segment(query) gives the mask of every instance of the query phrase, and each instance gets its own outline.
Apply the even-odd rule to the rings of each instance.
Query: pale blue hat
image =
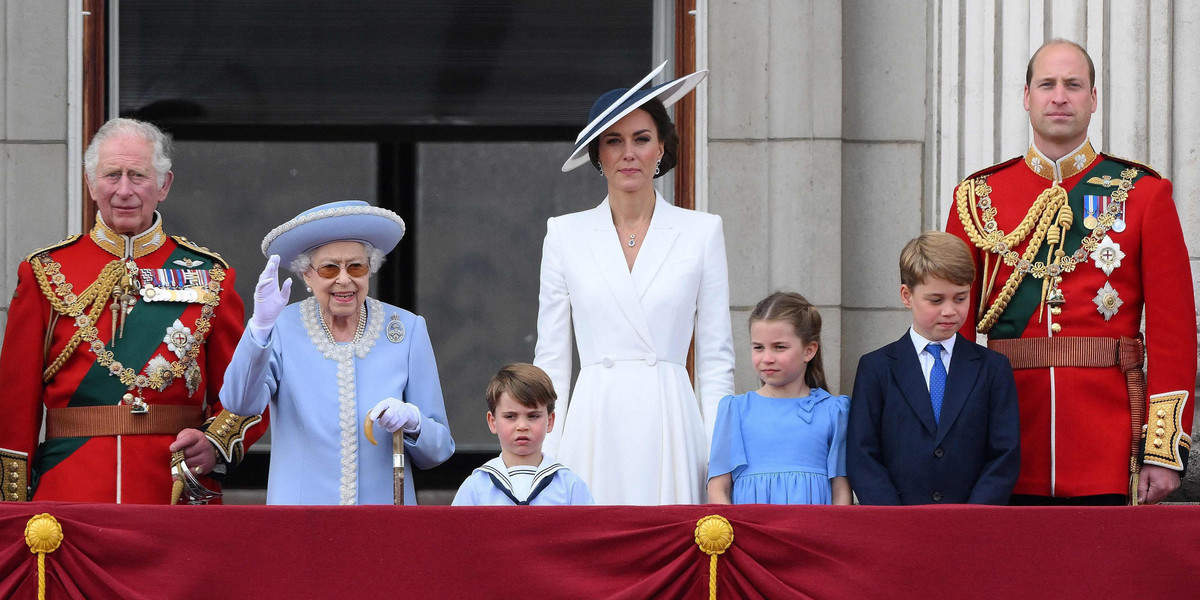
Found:
[[[386,254],[395,248],[405,233],[405,224],[401,217],[389,210],[371,205],[363,201],[352,200],[327,203],[305,211],[269,232],[262,241],[261,248],[265,257],[278,253],[281,265],[288,265],[300,254],[332,242],[341,241],[356,241],[368,243]]]

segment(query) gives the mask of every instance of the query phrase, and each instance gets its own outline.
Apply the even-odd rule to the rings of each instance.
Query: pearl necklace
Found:
[[[366,313],[365,306],[360,306],[358,313],[358,321],[355,335],[352,342],[357,342],[361,340],[365,330],[366,322]],[[330,329],[324,320],[322,311],[318,307],[317,314],[320,325],[328,340],[332,343],[338,343],[335,339]]]

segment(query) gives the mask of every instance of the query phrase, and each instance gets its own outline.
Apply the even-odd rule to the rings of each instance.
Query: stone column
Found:
[[[843,93],[842,212],[841,229],[843,304],[841,376],[843,391],[850,394],[859,356],[898,339],[911,323],[911,314],[900,304],[898,258],[903,245],[922,231],[939,226],[922,200],[928,195],[925,173],[927,122],[930,103],[927,35],[930,17],[928,3],[917,0],[891,0],[887,2],[846,1],[843,6]]]
[[[747,317],[756,302],[775,290],[798,291],[819,307],[823,318],[823,351],[826,373],[832,391],[839,391],[841,330],[842,270],[841,224],[843,219],[842,62],[843,3],[824,0],[709,0],[698,7],[705,15],[707,46],[698,55],[708,57],[707,111],[707,169],[698,175],[705,178],[707,210],[723,216],[730,272],[731,307],[737,361],[736,390],[757,389],[757,378],[749,361]]]
[[[4,89],[0,102],[0,175],[4,183],[0,191],[0,261],[4,272],[0,282],[0,344],[7,317],[7,309],[16,284],[18,263],[26,254],[66,237],[69,221],[68,208],[68,63],[69,29],[70,6],[78,7],[76,2],[40,2],[29,0],[0,4],[0,64]]]

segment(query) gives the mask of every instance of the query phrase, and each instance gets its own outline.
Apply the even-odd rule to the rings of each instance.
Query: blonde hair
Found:
[[[781,321],[791,324],[796,335],[806,344],[814,342],[818,344],[816,352],[808,363],[804,374],[805,384],[812,388],[826,388],[826,383],[820,342],[821,324],[821,316],[815,307],[803,296],[797,293],[780,291],[772,294],[762,300],[756,305],[749,318],[749,325],[762,321]]]
[[[486,398],[489,412],[494,414],[502,394],[506,393],[521,405],[532,409],[544,405],[548,413],[553,413],[557,396],[549,376],[539,367],[526,363],[512,363],[500,369],[489,381],[486,391]]]
[[[899,264],[901,283],[911,288],[932,278],[944,279],[956,285],[971,285],[975,278],[975,265],[969,248],[963,240],[951,234],[937,231],[926,231],[906,244],[900,255]]]

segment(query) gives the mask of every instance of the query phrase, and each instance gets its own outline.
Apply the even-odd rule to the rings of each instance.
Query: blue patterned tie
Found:
[[[935,423],[940,423],[940,414],[944,397],[947,373],[941,357],[942,348],[941,343],[929,343],[926,347],[926,351],[932,355],[934,360],[929,379],[930,385],[929,390],[932,403],[932,407],[935,419]]]

